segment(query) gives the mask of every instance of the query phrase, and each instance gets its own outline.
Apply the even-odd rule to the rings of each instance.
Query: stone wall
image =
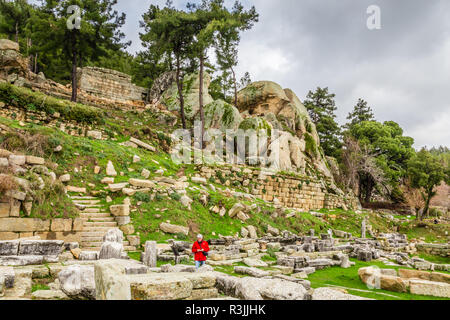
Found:
[[[22,238],[26,238],[38,236],[43,240],[62,240],[66,242],[81,242],[81,232],[83,229],[83,220],[79,218],[71,219],[60,219],[46,220],[31,218],[2,217],[0,220],[0,240],[13,240]]]
[[[257,168],[241,167],[224,167],[222,168],[201,166],[198,169],[199,174],[206,179],[213,179],[218,183],[239,188],[265,201],[274,202],[278,202],[286,207],[304,210],[316,210],[324,208],[331,209],[335,208],[352,209],[358,209],[358,201],[353,197],[333,194],[327,190],[326,181],[320,180],[304,176],[291,176],[279,174],[273,176],[262,174],[261,170]]]
[[[416,247],[418,251],[424,252],[429,254],[442,256],[445,257],[450,257],[450,244],[416,244]]]
[[[142,102],[145,98],[147,91],[146,89],[132,84],[131,80],[131,76],[125,74],[114,70],[94,67],[87,67],[78,69],[78,79],[79,89],[87,94],[111,100],[120,101],[125,103],[130,102]]]
[[[93,126],[86,125],[75,121],[70,121],[61,118],[59,113],[56,112],[51,115],[41,111],[33,111],[11,106],[7,106],[0,102],[0,117],[2,117],[27,123],[31,123],[43,125],[49,127],[56,128],[72,136],[91,136],[98,139],[103,139],[107,137],[107,133]],[[96,136],[92,135],[93,132],[98,132]],[[1,134],[1,127],[0,132]]]

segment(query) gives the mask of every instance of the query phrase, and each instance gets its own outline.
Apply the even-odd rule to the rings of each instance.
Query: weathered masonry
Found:
[[[337,208],[358,208],[358,202],[354,197],[334,194],[329,191],[324,181],[319,180],[307,177],[293,176],[289,176],[280,174],[272,176],[267,176],[261,175],[261,170],[247,167],[243,168],[237,167],[222,168],[201,166],[198,170],[201,176],[207,179],[213,179],[218,183],[243,189],[257,197],[265,201],[272,202],[276,199],[285,207],[306,210],[316,210],[324,208],[332,209]]]
[[[134,85],[131,81],[131,76],[125,74],[117,71],[103,68],[93,67],[78,68],[78,81],[79,89],[87,94],[95,96],[100,98],[117,101],[124,103],[143,103],[147,94],[147,89]]]

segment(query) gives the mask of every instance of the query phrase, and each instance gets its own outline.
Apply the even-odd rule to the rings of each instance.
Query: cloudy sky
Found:
[[[450,1],[445,0],[252,0],[243,0],[246,5],[255,5],[261,20],[252,30],[243,34],[240,49],[240,63],[238,69],[240,75],[249,70],[253,80],[270,80],[295,91],[300,98],[304,99],[308,92],[318,86],[327,87],[336,95],[339,122],[344,123],[347,115],[360,97],[368,101],[379,121],[393,120],[399,123],[416,142],[416,147],[445,145],[450,147]],[[125,29],[128,39],[133,41],[130,51],[135,52],[141,49],[138,35],[141,16],[151,3],[163,5],[166,0],[118,0],[118,9],[128,14]],[[371,30],[367,29],[367,9],[372,4],[381,8],[381,30]],[[175,5],[185,7],[186,1],[176,0]]]

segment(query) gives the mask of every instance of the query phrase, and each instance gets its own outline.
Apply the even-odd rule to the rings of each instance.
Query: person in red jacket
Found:
[[[197,269],[198,269],[204,265],[205,265],[207,259],[207,255],[210,250],[209,246],[207,242],[203,240],[203,236],[199,234],[197,237],[198,240],[193,244],[192,251],[195,255],[195,264]]]

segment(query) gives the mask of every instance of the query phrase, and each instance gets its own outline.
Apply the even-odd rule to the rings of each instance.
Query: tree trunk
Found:
[[[17,42],[18,44],[19,40],[19,33],[18,22],[16,22],[15,29],[15,42]]]
[[[231,71],[233,76],[234,90],[234,104],[237,109],[237,91],[238,93],[237,88],[236,77],[234,69],[231,66]]]
[[[77,55],[76,40],[74,32],[72,34],[72,69],[71,73],[72,79],[72,94],[71,101],[76,102],[77,100]]]
[[[180,71],[181,67],[180,66],[180,60],[179,56],[177,56],[176,65],[177,70],[176,73],[176,80],[178,91],[180,103],[180,110],[182,123],[183,129],[187,128],[186,124],[186,120],[184,108],[183,86],[183,83],[180,79]]]
[[[423,220],[423,217],[427,217],[428,218],[429,213],[429,209],[432,196],[433,190],[432,188],[427,190],[427,198],[425,204],[424,210],[422,215],[422,219],[420,220]]]
[[[204,57],[203,52],[200,57],[200,63],[199,82],[200,80],[199,87],[199,107],[202,130],[201,131],[201,140],[202,150],[205,146],[204,141],[205,123],[205,119],[203,105],[203,84],[204,64]]]
[[[38,70],[37,71],[37,67],[38,53],[35,54],[34,63],[34,73],[37,74]]]

